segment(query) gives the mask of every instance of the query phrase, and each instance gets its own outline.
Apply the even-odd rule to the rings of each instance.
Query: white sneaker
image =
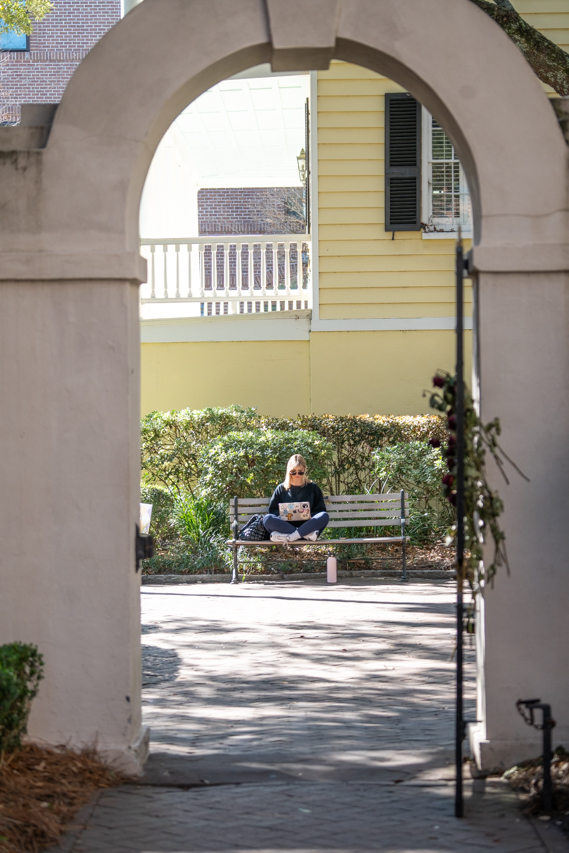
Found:
[[[289,534],[281,533],[274,531],[271,534],[270,539],[272,542],[285,543],[289,541]]]
[[[318,531],[314,531],[302,537],[302,538],[306,540],[315,541],[319,538],[319,533]]]

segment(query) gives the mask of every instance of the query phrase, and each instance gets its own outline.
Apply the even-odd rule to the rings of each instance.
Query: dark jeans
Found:
[[[281,533],[289,534],[294,532],[297,528],[301,537],[305,537],[306,535],[315,531],[322,532],[328,524],[329,520],[329,516],[327,512],[320,512],[303,523],[298,527],[274,514],[266,514],[263,519],[263,524],[267,531],[271,532],[275,531]]]

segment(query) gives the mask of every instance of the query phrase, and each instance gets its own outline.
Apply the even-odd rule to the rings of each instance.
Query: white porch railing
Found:
[[[310,235],[286,235],[207,237],[176,239],[141,239],[141,254],[148,260],[148,282],[141,288],[141,301],[146,304],[173,303],[195,303],[194,313],[198,316],[211,316],[227,314],[241,314],[308,309],[312,307],[312,296],[310,264],[311,240]]]

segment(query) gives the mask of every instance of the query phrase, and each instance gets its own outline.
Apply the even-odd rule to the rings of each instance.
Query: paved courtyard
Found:
[[[369,580],[328,586],[321,581],[142,587],[144,720],[151,728],[151,754],[142,783],[100,793],[94,805],[80,816],[77,831],[66,839],[65,849],[79,853],[187,853],[195,851],[398,851],[501,851],[569,851],[555,827],[537,825],[520,816],[515,798],[504,783],[466,780],[466,818],[453,818],[454,634],[454,584],[419,582],[407,584]],[[467,649],[466,716],[474,717],[473,651]]]

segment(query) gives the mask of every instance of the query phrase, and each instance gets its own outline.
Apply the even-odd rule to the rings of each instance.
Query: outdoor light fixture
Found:
[[[300,153],[297,157],[297,161],[299,176],[299,178],[302,184],[305,184],[307,175],[306,166],[306,158],[305,149],[303,148]]]

